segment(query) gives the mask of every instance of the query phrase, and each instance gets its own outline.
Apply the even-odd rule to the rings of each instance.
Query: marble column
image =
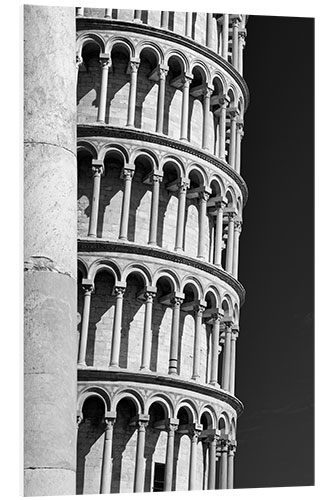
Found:
[[[238,71],[242,76],[243,74],[243,50],[245,46],[246,41],[245,43],[246,29],[239,31],[238,51]]]
[[[209,148],[209,143],[210,132],[209,128],[210,112],[210,102],[211,96],[213,92],[213,89],[208,86],[207,86],[204,91],[203,96],[203,121],[202,144],[202,148],[208,150]]]
[[[238,329],[232,329],[231,338],[230,359],[230,376],[229,387],[229,391],[233,396],[235,392],[235,381],[236,359],[236,343],[238,336]]]
[[[150,217],[150,222],[149,239],[148,244],[153,246],[157,246],[157,234],[158,220],[159,202],[159,198],[160,184],[162,180],[162,176],[160,174],[154,173],[151,177],[153,187],[152,192],[151,210]]]
[[[237,16],[232,19],[232,65],[234,66],[237,71],[238,67],[238,48],[239,36],[238,32],[239,28],[239,17]]]
[[[164,487],[164,491],[172,491],[173,470],[174,462],[174,445],[175,433],[178,429],[179,419],[168,419],[167,428],[168,435],[167,439],[166,458],[165,466]]]
[[[100,55],[100,63],[102,68],[101,81],[99,101],[97,121],[105,123],[106,105],[107,90],[108,84],[108,80],[109,70],[111,63],[110,55],[104,53]]]
[[[229,445],[228,452],[228,459],[227,482],[227,489],[233,489],[234,475],[234,464],[235,446],[233,445]]]
[[[225,323],[225,339],[223,353],[222,376],[222,389],[228,391],[230,386],[230,369],[231,347],[231,323]]]
[[[157,111],[157,115],[156,132],[159,133],[163,133],[164,118],[165,96],[166,77],[168,72],[168,68],[160,68],[159,71],[159,83],[158,94]]]
[[[222,38],[222,57],[226,60],[228,60],[228,50],[229,30],[229,14],[223,14],[223,19]]]
[[[81,328],[81,332],[79,345],[78,362],[79,366],[86,366],[86,354],[88,334],[90,313],[91,294],[92,294],[94,287],[92,280],[88,279],[82,279],[82,285],[84,292],[84,299],[82,319]]]
[[[130,86],[128,103],[127,126],[134,127],[135,117],[136,98],[137,84],[137,78],[140,61],[136,60],[132,60],[129,65],[130,81]]]
[[[161,28],[164,29],[168,29],[169,13],[168,11],[162,11],[161,16]]]
[[[211,358],[210,380],[209,385],[218,386],[218,361],[219,347],[220,327],[220,323],[223,317],[222,312],[218,312],[213,314],[213,321],[212,338],[211,347],[212,351]]]
[[[123,296],[126,289],[125,284],[120,285],[116,285],[114,288],[113,293],[116,297],[115,309],[113,325],[112,341],[111,350],[111,357],[110,366],[114,368],[119,368],[119,360],[121,337],[122,320],[123,302]]]
[[[106,426],[104,437],[104,444],[102,462],[101,480],[100,491],[101,494],[110,494],[111,486],[112,459],[112,447],[113,429],[115,421],[115,417],[111,418],[105,418]]]
[[[213,433],[209,438],[209,458],[208,481],[208,489],[210,490],[214,490],[216,485],[216,453],[217,437],[219,436],[219,432],[215,429],[213,429]]]
[[[206,257],[206,250],[205,246],[207,230],[207,202],[209,198],[210,193],[207,188],[203,188],[199,195],[199,227],[198,250],[198,258],[203,259]]]
[[[226,440],[222,440],[222,445],[221,454],[220,465],[221,485],[221,489],[227,489],[227,483],[228,465],[228,461],[227,463],[228,457],[228,443]]]
[[[189,186],[189,180],[181,178],[178,185],[179,189],[178,194],[178,208],[177,215],[176,234],[175,251],[183,251],[184,239],[184,228],[185,216],[186,200],[186,196],[187,190]]]
[[[24,496],[46,496],[75,495],[76,470],[77,324],[77,238],[76,195],[77,191],[76,130],[76,74],[74,60],[76,51],[75,8],[32,5],[24,5],[24,220],[24,441]]]
[[[232,272],[233,259],[234,243],[234,233],[235,217],[235,213],[229,211],[228,216],[228,235],[227,239],[226,260],[226,271],[231,274]]]
[[[238,114],[238,110],[233,109],[229,111],[230,119],[230,138],[229,153],[228,162],[231,167],[231,168],[235,169],[236,149],[236,133]]]
[[[129,215],[131,192],[132,180],[134,175],[135,169],[135,165],[131,165],[127,164],[123,169],[122,173],[122,177],[124,180],[124,191],[122,203],[122,210],[121,215],[120,228],[119,239],[127,241],[128,235],[128,229]]]
[[[151,287],[147,287],[147,288],[144,294],[145,302],[145,313],[144,326],[143,339],[142,354],[140,370],[149,371],[150,361],[152,333],[152,317],[153,301],[156,294],[156,288]]]
[[[182,99],[181,122],[181,129],[180,140],[184,140],[187,141],[188,139],[188,125],[189,103],[189,90],[192,77],[188,76],[189,75],[184,75],[183,85],[182,92]]]
[[[242,225],[240,221],[235,221],[234,233],[233,250],[232,269],[232,273],[233,277],[237,279],[238,277],[238,270],[239,250],[239,241]]]
[[[149,419],[149,415],[140,415],[137,424],[137,436],[136,457],[134,479],[134,492],[136,493],[144,491],[144,484],[145,464],[144,451],[145,447],[146,429]]]
[[[200,376],[200,349],[201,345],[202,325],[202,316],[205,309],[205,305],[204,301],[198,301],[193,308],[195,320],[194,346],[193,359],[193,366],[192,379],[197,380]]]
[[[219,157],[223,160],[225,161],[226,139],[226,113],[227,107],[230,101],[230,99],[227,95],[223,95],[219,101],[219,102],[221,106],[220,110],[219,129]]]
[[[206,14],[207,18],[207,22],[206,41],[206,46],[211,49],[214,49],[213,38],[214,18],[212,13],[208,13]]]
[[[189,490],[195,490],[196,488],[197,470],[197,447],[198,443],[199,429],[197,429],[195,424],[194,424],[192,429],[189,431],[189,435],[191,440],[190,456],[189,477]]]
[[[235,169],[240,175],[241,157],[241,144],[242,138],[244,134],[243,127],[243,123],[244,122],[240,121],[237,123],[236,130],[236,141],[235,162]]]
[[[91,211],[90,215],[89,224],[88,236],[96,238],[97,236],[97,230],[98,216],[100,196],[100,189],[101,177],[104,172],[104,166],[102,160],[97,160],[93,159],[92,162],[93,184],[93,191],[92,196]]]
[[[192,13],[190,12],[186,12],[185,27],[185,36],[192,38]]]
[[[172,317],[171,334],[170,349],[169,366],[168,373],[172,375],[177,375],[179,367],[178,366],[178,354],[179,332],[180,307],[183,301],[183,294],[175,294],[171,300],[172,310],[173,312]]]
[[[216,209],[216,221],[215,228],[216,226],[215,234],[214,257],[214,261],[213,261],[216,266],[221,267],[222,260],[223,228],[223,211],[227,203],[227,198],[222,198],[215,203]]]
[[[140,10],[134,10],[134,22],[137,22],[142,23],[141,15],[142,17],[142,11]]]

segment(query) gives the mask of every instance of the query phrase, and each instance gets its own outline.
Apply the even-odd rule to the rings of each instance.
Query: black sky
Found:
[[[310,485],[314,483],[313,374],[314,355],[313,328],[314,171],[314,20],[306,18],[250,16],[247,28],[247,40],[244,52],[244,76],[250,89],[251,102],[245,117],[245,132],[242,149],[242,174],[249,188],[249,199],[243,214],[244,223],[240,243],[240,261],[239,278],[248,293],[241,314],[241,328],[237,348],[236,394],[246,406],[238,424],[238,445],[235,467],[235,488]]]

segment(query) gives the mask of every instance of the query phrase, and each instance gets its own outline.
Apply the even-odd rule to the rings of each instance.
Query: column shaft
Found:
[[[180,307],[182,300],[176,297],[172,300],[173,308],[173,312],[171,330],[170,355],[169,363],[169,367],[168,374],[178,374],[178,354],[179,332]]]
[[[215,315],[214,320],[212,334],[212,341],[211,345],[212,351],[211,359],[210,382],[211,385],[218,385],[218,355],[219,341],[220,325],[220,321],[222,316],[218,314],[219,315]]]
[[[181,131],[180,140],[188,140],[188,123],[189,101],[189,95],[190,79],[187,77],[185,77],[184,82],[182,96],[182,101],[181,122]]]
[[[121,287],[115,287],[114,293],[116,294],[116,298],[114,318],[113,327],[112,341],[111,354],[111,359],[110,366],[117,368],[119,367],[119,359],[121,336],[122,317],[123,303],[123,296],[125,289]]]
[[[105,16],[103,17],[107,18],[111,18],[112,13],[112,9],[108,8],[106,8],[105,11]]]
[[[178,202],[177,221],[176,230],[176,234],[175,251],[183,251],[184,227],[185,215],[186,199],[186,195],[188,183],[184,182],[179,183]]]
[[[198,258],[205,258],[206,249],[205,246],[206,229],[207,209],[207,202],[209,194],[205,192],[201,192],[199,196],[199,230],[198,253]]]
[[[129,211],[130,205],[131,191],[132,179],[134,174],[134,170],[124,169],[123,176],[125,180],[124,191],[122,203],[122,209],[120,226],[120,230],[119,239],[122,240],[127,240],[128,236],[128,229]]]
[[[162,179],[161,177],[154,174],[152,177],[153,186],[151,207],[150,222],[149,240],[148,243],[150,245],[157,245],[157,231],[158,221],[159,199],[159,193],[160,183]]]
[[[153,298],[155,294],[151,293],[146,293],[145,312],[144,328],[143,339],[143,344],[141,365],[140,370],[149,370],[150,359],[151,343],[151,339],[152,329],[151,331],[152,323],[152,314]]]
[[[210,135],[209,133],[209,129],[210,107],[210,100],[212,93],[212,89],[208,88],[207,88],[204,93],[203,100],[203,126],[202,145],[203,149],[209,149],[209,145],[208,144]]]
[[[231,330],[229,326],[226,327],[225,336],[225,340],[223,354],[222,377],[222,389],[228,391],[229,391],[230,377],[230,365],[231,343]]]
[[[111,484],[112,459],[112,444],[113,430],[114,420],[108,420],[106,424],[105,436],[103,453],[102,464],[101,480],[100,491],[101,494],[110,494]]]
[[[104,168],[102,164],[97,160],[94,166],[94,162],[92,167],[93,175],[93,189],[91,211],[89,225],[88,236],[96,238],[97,234],[98,213],[99,209],[100,191],[100,187],[101,177]],[[97,161],[99,162],[97,165]]]
[[[134,20],[138,21],[142,21],[141,20],[142,11],[140,10],[134,10]]]
[[[233,252],[232,275],[237,279],[238,277],[238,270],[239,250],[239,241],[241,229],[241,225],[240,222],[236,222],[234,230]]]
[[[226,99],[222,99],[220,111],[219,130],[219,157],[223,160],[225,160],[226,138],[226,110],[228,102]]]
[[[236,140],[236,148],[235,157],[236,155],[235,162],[235,170],[239,173],[240,173],[241,159],[241,144],[243,132],[243,127],[242,123],[238,123],[237,125]]]
[[[223,19],[222,38],[222,56],[226,61],[228,58],[228,50],[229,30],[229,14],[223,14]]]
[[[221,489],[227,489],[227,483],[228,465],[228,449],[227,445],[222,445],[221,464]]]
[[[228,229],[227,245],[226,254],[226,270],[228,273],[232,273],[233,256],[234,238],[234,226],[235,224],[233,216],[229,216]]]
[[[202,315],[205,308],[197,304],[194,309],[195,319],[195,328],[194,343],[193,364],[193,368],[192,379],[195,380],[200,378],[200,352],[201,342],[202,320]]]
[[[166,78],[167,70],[165,69],[160,69],[159,85],[158,92],[157,115],[156,132],[159,133],[163,133],[164,117],[165,95]]]
[[[221,204],[220,203],[217,207],[216,223],[215,228],[216,226],[215,235],[215,243],[214,260],[214,264],[220,267],[221,266],[222,252],[222,248],[223,226],[223,208]]]
[[[232,37],[233,35],[232,44],[232,63],[236,70],[237,68],[238,70],[238,48],[239,36],[238,31],[239,27],[239,23],[238,19],[233,19],[232,24]]]
[[[237,333],[232,333],[231,338],[231,342],[230,363],[230,374],[229,391],[233,396],[235,392],[235,379],[236,359],[236,347]]]
[[[234,475],[234,451],[233,449],[229,449],[228,456],[228,462],[227,481],[227,489],[233,489]]]
[[[211,490],[215,489],[216,473],[216,438],[214,437],[209,443],[209,461],[208,482],[208,489]]]
[[[105,122],[106,106],[107,88],[108,84],[109,66],[109,55],[103,54],[106,58],[101,59],[102,70],[101,77],[100,97],[99,102],[97,121],[100,122]]]
[[[197,448],[198,436],[197,432],[194,432],[191,437],[191,443],[190,458],[189,479],[189,490],[195,490],[196,488],[196,478],[197,472],[196,468],[197,456]]]
[[[229,165],[233,168],[235,168],[236,145],[236,140],[237,114],[233,112],[231,113],[230,124],[230,137],[229,154],[228,161]]]
[[[164,487],[164,491],[171,491],[172,489],[173,470],[174,460],[174,445],[175,431],[178,426],[170,425],[168,433],[167,446],[166,454],[165,475]]]
[[[91,295],[93,288],[92,286],[85,290],[84,299],[83,309],[82,322],[80,340],[79,347],[78,364],[82,365],[86,365],[86,360],[85,362],[87,345],[90,311]]]
[[[213,49],[213,14],[211,13],[207,13],[207,24],[206,41],[206,45],[208,48]]]
[[[169,12],[167,11],[162,11],[161,16],[161,28],[166,29],[168,28]]]
[[[188,37],[192,37],[192,13],[190,12],[186,12],[186,20],[185,31],[185,35]]]
[[[136,455],[135,471],[134,484],[134,492],[143,492],[144,486],[144,469],[145,461],[144,456],[145,440],[146,428],[147,422],[139,422],[138,427]]]
[[[239,33],[238,50],[238,71],[242,76],[243,74],[243,50],[245,42],[245,37],[244,33]]]
[[[137,80],[137,75],[139,66],[139,62],[130,62],[130,85],[129,96],[128,107],[127,126],[134,127],[135,117],[136,98]]]

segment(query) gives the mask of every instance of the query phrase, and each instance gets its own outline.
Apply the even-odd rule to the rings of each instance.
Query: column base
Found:
[[[86,368],[87,367],[86,363],[78,363],[77,366],[78,369]]]

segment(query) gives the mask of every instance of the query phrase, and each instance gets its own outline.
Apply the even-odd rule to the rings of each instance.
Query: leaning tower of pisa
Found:
[[[78,169],[78,309],[77,494],[216,489],[233,488],[237,420],[244,407],[235,395],[235,366],[240,310],[246,293],[238,278],[238,254],[243,208],[247,199],[247,187],[240,173],[244,113],[249,101],[248,89],[242,75],[242,55],[245,42],[247,15],[239,14],[77,8],[77,147]]]

